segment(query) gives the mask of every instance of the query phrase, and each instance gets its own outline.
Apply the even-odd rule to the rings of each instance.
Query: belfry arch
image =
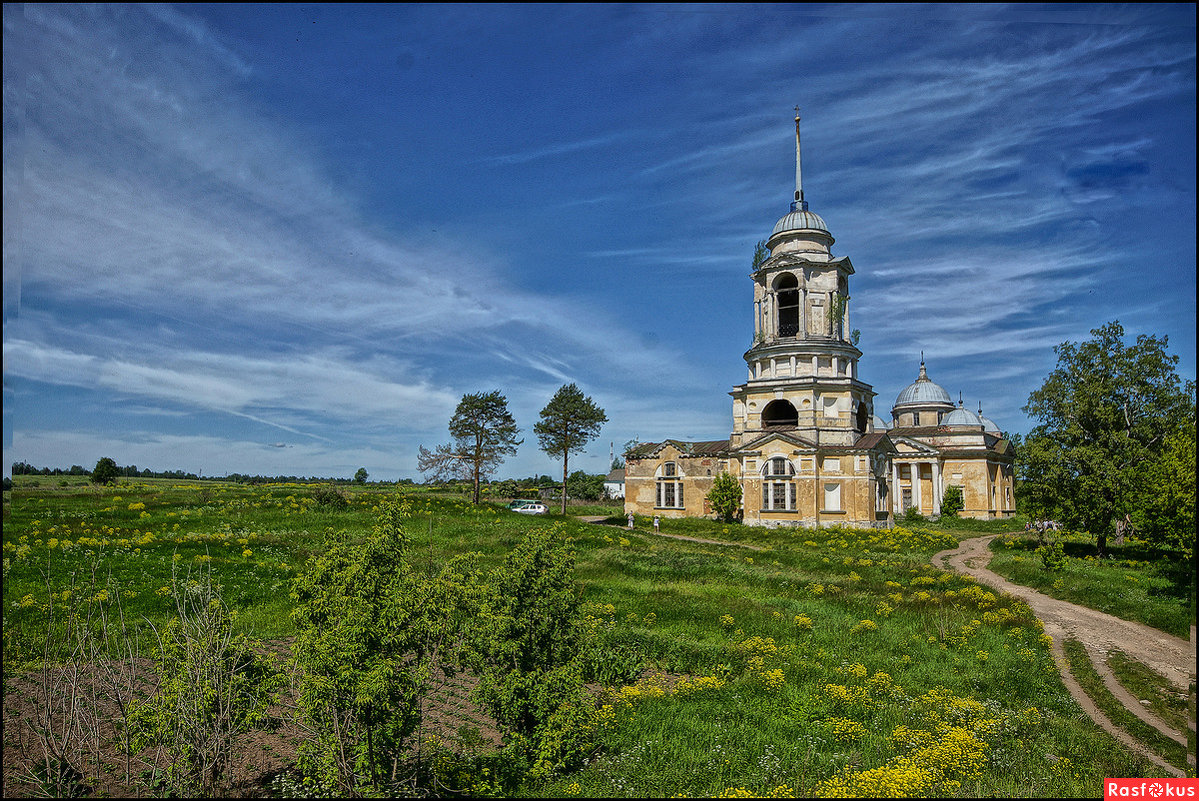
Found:
[[[794,337],[800,334],[800,295],[798,281],[794,275],[788,273],[781,276],[777,279],[774,285],[777,300],[778,314],[778,327],[777,336],[782,337]]]
[[[798,426],[798,413],[794,406],[786,400],[776,399],[767,405],[762,411],[762,428],[794,428]]]

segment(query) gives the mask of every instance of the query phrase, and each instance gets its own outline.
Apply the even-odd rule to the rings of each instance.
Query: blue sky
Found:
[[[464,392],[504,391],[525,439],[498,475],[554,474],[559,465],[538,450],[532,424],[558,386],[573,381],[606,410],[609,422],[572,468],[606,471],[610,442],[726,438],[731,428],[730,389],[747,377],[742,354],[753,343],[751,251],[787,210],[794,182],[793,106],[803,113],[804,194],[853,263],[851,323],[861,330],[860,376],[874,387],[883,417],[925,356],[931,378],[1013,433],[1031,427],[1020,409],[1056,362],[1052,347],[1117,318],[1130,334],[1166,335],[1184,378],[1195,378],[1195,9],[1193,5],[919,6],[794,4],[716,6],[4,6],[4,463],[91,467],[101,455],[156,470],[350,476],[363,465],[375,480],[416,476],[416,448],[448,441],[447,422]]]

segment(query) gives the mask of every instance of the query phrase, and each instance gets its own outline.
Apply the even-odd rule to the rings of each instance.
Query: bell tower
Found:
[[[732,389],[734,426],[730,444],[734,449],[766,433],[787,431],[818,446],[852,447],[861,435],[873,431],[873,388],[858,379],[858,360],[861,356],[850,324],[849,279],[855,271],[848,257],[832,255],[833,237],[823,219],[809,209],[802,187],[799,108],[795,109],[796,186],[789,212],[780,218],[754,260],[753,281],[754,344],[744,355],[748,370],[748,382]]]

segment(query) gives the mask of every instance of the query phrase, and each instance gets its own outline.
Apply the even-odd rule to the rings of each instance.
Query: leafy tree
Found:
[[[544,776],[579,763],[592,749],[596,706],[584,688],[581,657],[583,633],[579,612],[579,598],[574,575],[574,554],[562,541],[561,528],[533,532],[490,573],[483,588],[484,603],[470,628],[471,654],[480,677],[475,696],[505,731],[506,744],[516,756],[530,759],[534,776]]]
[[[603,423],[608,422],[605,413],[572,382],[561,387],[541,411],[540,420],[534,427],[542,450],[552,456],[561,458],[563,466],[562,503],[562,515],[566,512],[566,486],[569,454],[581,452],[589,441],[597,436]]]
[[[435,576],[414,568],[408,558],[409,542],[400,522],[410,511],[406,503],[392,498],[384,503],[377,524],[363,545],[350,544],[344,532],[330,534],[324,550],[310,560],[296,580],[292,594],[297,635],[293,653],[300,674],[299,707],[311,738],[301,747],[300,766],[304,774],[340,796],[392,794],[403,777],[396,773],[411,751],[411,739],[419,726],[421,704],[434,667],[455,663],[464,623],[475,616],[479,583],[470,555],[453,559]]]
[[[941,503],[940,512],[941,516],[946,517],[956,517],[960,511],[964,508],[964,500],[962,487],[954,485],[947,486]]]
[[[742,496],[741,486],[735,477],[725,472],[721,472],[714,480],[711,488],[706,497],[709,501],[712,509],[717,513],[724,522],[731,522],[736,516],[741,504]]]
[[[91,482],[105,485],[114,483],[120,474],[120,469],[117,465],[114,460],[108,457],[101,457],[92,472]]]
[[[364,467],[360,467],[355,474],[354,481],[359,484],[365,484],[367,480],[369,474]]]
[[[453,478],[469,480],[473,483],[473,503],[479,504],[481,481],[496,471],[506,456],[515,454],[523,441],[515,437],[520,431],[508,409],[505,396],[497,391],[464,395],[449,423],[449,430],[454,440],[452,444],[441,445],[430,451],[421,446],[418,452],[418,469],[434,480],[443,481]]]
[[[571,473],[566,482],[568,494],[572,497],[587,500],[597,500],[603,497],[605,476],[588,474],[581,470]]]
[[[1179,357],[1167,353],[1167,338],[1139,335],[1134,346],[1125,345],[1123,327],[1116,321],[1091,331],[1093,339],[1080,343],[1066,342],[1055,348],[1059,363],[1040,388],[1032,393],[1023,411],[1040,421],[1017,451],[1021,490],[1033,515],[1056,519],[1069,528],[1090,531],[1098,537],[1101,551],[1116,521],[1130,514],[1155,533],[1159,544],[1188,542],[1194,548],[1193,499],[1190,505],[1190,523],[1183,532],[1174,528],[1187,514],[1168,513],[1170,531],[1161,531],[1148,521],[1155,497],[1169,497],[1166,507],[1176,509],[1183,498],[1194,493],[1193,443],[1187,452],[1186,437],[1194,443],[1195,382],[1181,383],[1174,369]],[[1189,471],[1169,469],[1176,452],[1192,461]]]

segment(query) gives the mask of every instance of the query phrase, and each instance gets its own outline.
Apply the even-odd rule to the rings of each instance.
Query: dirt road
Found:
[[[1153,669],[1184,693],[1196,677],[1196,632],[1192,626],[1190,642],[1149,627],[1068,602],[1055,599],[1024,586],[1015,584],[987,569],[991,557],[990,544],[998,535],[963,540],[957,548],[936,553],[931,561],[938,567],[970,575],[992,588],[1018,597],[1030,606],[1054,641],[1054,651],[1064,680],[1072,695],[1094,720],[1124,743],[1175,775],[1183,775],[1140,745],[1099,711],[1076,683],[1066,667],[1061,641],[1072,638],[1084,645],[1093,664],[1112,693],[1131,713],[1178,742],[1186,744],[1185,732],[1179,732],[1148,711],[1117,682],[1107,665],[1107,652],[1118,650]],[[1188,761],[1194,766],[1194,754],[1188,754]]]

